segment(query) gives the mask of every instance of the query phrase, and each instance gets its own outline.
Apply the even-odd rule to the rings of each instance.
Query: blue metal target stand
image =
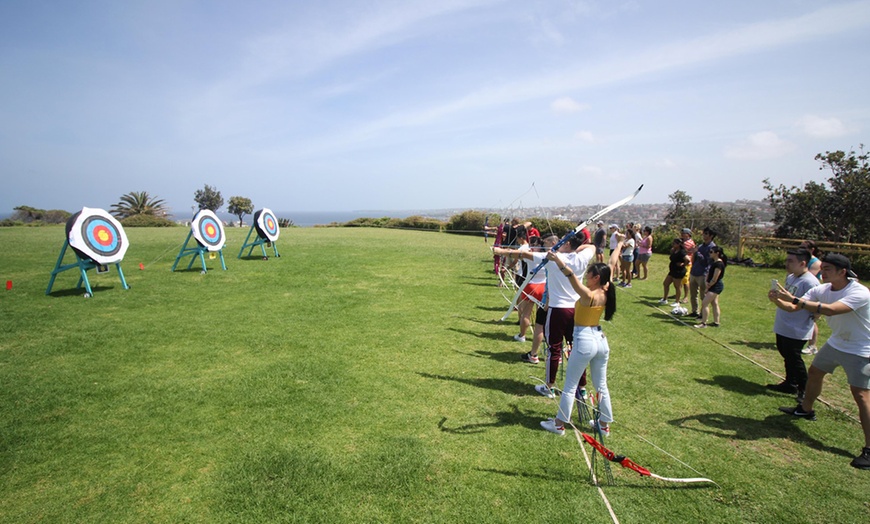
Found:
[[[280,257],[277,247],[276,241],[280,234],[278,222],[271,210],[264,208],[254,213],[254,221],[242,246],[239,253],[238,258],[241,259],[246,248],[250,248],[247,256],[250,257],[255,247],[260,246],[264,260],[268,260],[268,256],[266,251],[266,247],[272,247],[276,257]],[[251,237],[256,232],[256,237],[254,241],[250,241]]]
[[[120,263],[128,247],[128,240],[121,224],[104,210],[85,207],[79,212],[71,216],[66,225],[66,237],[55,266],[51,273],[50,279],[45,295],[50,295],[58,274],[71,269],[78,269],[80,274],[76,289],[85,288],[85,299],[94,295],[87,273],[88,270],[95,269],[98,274],[109,272],[111,264],[115,264],[123,289],[131,289],[127,283]],[[76,261],[72,263],[62,264],[68,247],[72,248]]]
[[[196,214],[191,222],[191,229],[171,269],[174,273],[179,262],[183,257],[191,255],[191,259],[187,267],[189,271],[198,257],[202,265],[201,274],[208,273],[204,253],[209,252],[209,258],[214,259],[219,256],[222,269],[227,270],[222,250],[226,239],[223,227],[217,216],[211,210],[203,209]],[[191,247],[187,247],[193,237],[196,243]]]

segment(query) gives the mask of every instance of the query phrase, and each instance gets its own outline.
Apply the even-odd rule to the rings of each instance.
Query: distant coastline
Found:
[[[605,205],[603,204],[582,206],[558,206],[538,208],[498,209],[465,207],[461,208],[426,210],[390,210],[319,211],[313,212],[271,210],[277,218],[291,220],[296,227],[311,227],[341,224],[361,218],[406,218],[414,215],[446,221],[453,216],[469,210],[509,217],[519,217],[526,218],[539,217],[552,218],[557,216],[572,221],[583,220]],[[630,204],[606,216],[605,220],[609,223],[623,223],[627,221],[635,221],[645,224],[656,224],[661,223],[672,204]],[[742,208],[752,211],[760,222],[767,222],[773,219],[773,211],[768,202],[760,201],[739,200],[735,202],[714,202],[724,208]],[[188,221],[193,216],[191,212],[172,212],[168,218],[180,222]],[[228,224],[238,222],[238,217],[223,211],[218,211],[217,216]],[[252,215],[245,215],[243,219],[246,226],[251,225]],[[0,213],[0,220],[12,217],[12,212]],[[695,205],[709,203],[705,200],[691,203]],[[697,220],[702,223],[705,218],[699,216]],[[73,212],[78,210],[67,210]]]

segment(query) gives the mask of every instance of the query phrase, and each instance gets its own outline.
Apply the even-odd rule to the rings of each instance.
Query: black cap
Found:
[[[852,278],[858,278],[851,268],[851,262],[846,256],[835,253],[829,253],[823,256],[822,261],[823,262],[833,265],[841,269],[845,269],[847,272],[847,277]]]

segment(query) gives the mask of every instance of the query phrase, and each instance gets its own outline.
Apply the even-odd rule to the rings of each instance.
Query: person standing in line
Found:
[[[679,306],[682,288],[682,281],[687,272],[686,266],[689,264],[689,258],[685,250],[683,241],[679,238],[675,238],[672,242],[668,273],[663,282],[663,297],[659,302],[660,306],[668,304],[669,290],[671,284],[673,284],[675,289],[675,298],[674,307]]]
[[[702,234],[703,242],[696,247],[689,272],[689,295],[691,306],[691,310],[690,317],[701,318],[698,307],[703,298],[709,269],[712,263],[709,254],[711,248],[716,246],[714,240],[718,232],[708,227],[705,227]]]
[[[682,293],[682,300],[677,300],[677,304],[689,302],[689,275],[691,271],[692,261],[696,248],[696,245],[692,237],[692,230],[689,228],[683,228],[681,232],[681,238],[683,242],[683,246],[689,258],[689,261],[686,267],[686,273],[681,281]]]
[[[857,405],[864,438],[864,446],[861,453],[851,461],[850,465],[859,469],[870,470],[870,290],[859,283],[848,258],[840,254],[828,253],[822,259],[822,276],[824,283],[812,288],[799,298],[795,296],[779,285],[775,301],[776,306],[789,312],[807,310],[814,314],[826,316],[832,334],[815,356],[809,370],[804,399],[795,407],[779,407],[780,411],[796,417],[815,420],[814,404],[821,392],[825,375],[833,373],[837,367],[842,367],[846,375],[853,398]]]
[[[822,255],[820,251],[816,246],[815,242],[811,240],[805,240],[799,246],[806,249],[812,254],[808,266],[808,271],[818,279],[821,273],[821,262],[820,258]],[[814,321],[812,334],[807,347],[801,350],[801,354],[816,354],[818,350],[817,346],[818,332],[818,324]]]
[[[638,245],[638,254],[637,258],[638,266],[638,275],[640,275],[642,269],[642,277],[638,276],[638,280],[646,280],[648,276],[648,263],[651,258],[652,253],[653,241],[652,228],[649,226],[644,226],[642,237]]]
[[[619,242],[620,232],[619,226],[615,224],[611,224],[609,227],[610,234],[609,247],[610,251],[609,252],[608,260],[612,260],[612,255],[616,249]],[[618,280],[619,269],[620,268],[618,258],[614,265],[611,265],[611,275],[614,281]]]
[[[548,346],[546,358],[546,372],[545,383],[535,386],[536,392],[549,398],[555,398],[553,388],[561,360],[565,340],[571,343],[573,331],[574,305],[578,297],[567,277],[555,269],[555,264],[547,259],[547,253],[522,252],[498,248],[498,253],[505,255],[518,254],[524,258],[531,259],[537,264],[547,261],[547,313],[545,327],[545,336]],[[583,244],[583,238],[575,235],[560,247],[557,253],[562,262],[570,267],[574,273],[582,275],[594,256],[594,247],[590,244]],[[559,240],[553,236],[548,240]],[[580,249],[584,245],[589,247]]]
[[[558,270],[568,278],[578,297],[575,307],[573,335],[574,345],[572,356],[568,362],[563,389],[556,417],[540,422],[541,426],[546,430],[559,435],[565,435],[564,426],[571,418],[576,393],[582,376],[589,365],[592,375],[592,380],[598,395],[599,419],[587,421],[591,428],[599,430],[606,436],[610,436],[610,425],[613,421],[612,407],[607,382],[607,367],[610,351],[608,343],[600,325],[600,319],[603,312],[604,320],[610,321],[616,310],[616,293],[614,285],[610,280],[610,267],[616,260],[609,264],[595,263],[586,272],[584,285],[570,267],[562,262],[555,254],[550,253],[547,258],[556,263]],[[616,258],[621,250],[616,249],[610,258]]]
[[[597,223],[597,228],[593,238],[593,244],[595,245],[596,251],[595,260],[600,263],[604,263],[604,252],[607,242],[607,233],[604,227],[604,222],[600,220]]]
[[[631,288],[632,268],[634,257],[635,245],[636,245],[634,232],[630,225],[626,229],[625,238],[621,241],[622,245],[619,260],[621,271],[621,281],[619,284],[620,287]]]
[[[519,334],[513,337],[516,342],[526,342],[526,334],[531,324],[531,317],[535,304],[540,304],[543,298],[546,280],[546,271],[539,271],[531,277],[531,279],[523,290],[521,298],[517,306],[517,309],[520,320],[520,329]],[[541,251],[541,247],[539,244],[540,237],[532,237],[537,245],[533,245],[525,239],[525,228],[518,228],[521,242],[520,251]],[[517,282],[520,286],[527,277],[531,269],[529,266],[530,262],[520,258],[518,262],[521,269],[521,276],[518,275]]]
[[[807,370],[800,352],[812,334],[814,321],[813,313],[805,310],[790,312],[777,307],[773,330],[776,337],[776,347],[784,361],[785,371],[785,379],[777,384],[767,384],[766,388],[780,393],[796,394],[798,398],[803,398],[807,380]],[[785,265],[788,273],[783,287],[793,296],[802,297],[812,288],[819,285],[819,281],[808,269],[808,263],[811,257],[810,252],[803,248],[787,251]],[[779,288],[772,288],[767,297],[775,304]]]
[[[718,299],[724,288],[724,284],[722,280],[725,274],[725,269],[727,265],[727,258],[721,247],[715,246],[708,251],[711,259],[711,266],[705,282],[705,292],[701,307],[701,312],[700,323],[695,325],[696,328],[719,327],[720,317],[720,309]],[[713,323],[708,323],[709,315],[712,315]]]

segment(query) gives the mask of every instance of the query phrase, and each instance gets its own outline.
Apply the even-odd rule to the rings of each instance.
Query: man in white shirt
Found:
[[[830,253],[822,258],[822,279],[825,283],[810,289],[799,299],[780,286],[774,300],[778,308],[788,311],[807,310],[816,315],[825,315],[833,333],[814,358],[809,371],[804,400],[795,407],[780,407],[781,411],[794,416],[815,420],[813,404],[821,392],[824,376],[831,373],[839,366],[843,367],[859,411],[859,417],[864,434],[865,442],[862,453],[850,463],[853,467],[870,470],[870,290],[859,283],[848,258],[842,255]]]

